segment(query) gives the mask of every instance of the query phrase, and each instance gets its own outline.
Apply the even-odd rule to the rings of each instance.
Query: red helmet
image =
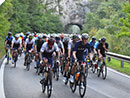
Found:
[[[53,38],[50,38],[48,41],[48,45],[54,45],[55,41]]]

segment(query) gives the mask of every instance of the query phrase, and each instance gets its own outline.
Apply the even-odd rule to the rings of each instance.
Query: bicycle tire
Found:
[[[52,97],[51,96],[52,90],[52,82],[51,73],[49,71],[47,79],[47,92],[48,98]]]
[[[105,65],[103,65],[102,72],[102,76],[103,80],[105,80],[107,75],[107,66]],[[105,67],[105,71],[104,69]],[[105,72],[105,73],[104,74],[104,72]]]
[[[75,74],[74,77],[74,83],[71,83],[70,81],[70,87],[73,93],[75,92],[77,87],[77,83],[75,79]]]
[[[81,98],[83,98],[86,92],[86,77],[85,77],[85,74],[83,72],[80,74],[80,77],[79,77],[80,79],[79,80],[81,81],[79,82],[79,94],[80,94]],[[83,89],[80,87],[82,82],[82,79],[84,79],[83,85],[84,85],[84,90],[83,90],[83,94],[81,90]],[[82,78],[83,77],[83,78]]]

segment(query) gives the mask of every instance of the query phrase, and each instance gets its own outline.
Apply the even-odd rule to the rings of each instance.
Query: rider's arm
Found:
[[[54,46],[56,54],[58,60],[60,56],[60,51],[59,53],[60,49],[59,49],[57,44],[54,44]]]
[[[69,41],[68,46],[68,56],[70,59],[71,51],[71,43]]]
[[[73,51],[73,56],[75,60],[77,59],[76,55],[76,51]]]
[[[62,42],[61,43],[62,51],[63,55],[65,52],[64,46]]]
[[[104,48],[107,53],[108,51],[108,44],[106,44]]]
[[[13,41],[12,39],[11,48],[13,48],[14,43],[14,39]]]

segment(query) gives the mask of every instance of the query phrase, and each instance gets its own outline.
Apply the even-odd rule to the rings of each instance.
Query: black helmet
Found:
[[[93,35],[92,40],[93,41],[97,40],[96,39]]]
[[[74,34],[72,38],[73,40],[77,38],[78,40],[79,38],[79,36],[75,35]]]
[[[12,35],[12,32],[8,32],[8,35]]]
[[[107,41],[105,40],[107,39],[103,37],[101,40],[103,42]]]
[[[53,38],[50,38],[48,41],[48,45],[54,45],[55,41]]]
[[[60,37],[55,37],[56,42],[57,41],[60,41]]]

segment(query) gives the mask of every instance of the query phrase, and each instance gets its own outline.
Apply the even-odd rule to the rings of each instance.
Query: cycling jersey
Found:
[[[17,39],[13,39],[12,41],[13,47],[13,49],[18,49],[19,48],[21,43],[23,42],[19,39],[15,40]]]
[[[103,44],[101,42],[98,46],[98,50],[100,50],[100,52],[104,58],[105,56],[106,58],[105,49],[103,48]],[[108,50],[108,45],[109,47],[108,43],[105,43],[105,46]]]
[[[73,51],[75,45],[72,40],[70,41],[69,41],[68,45],[68,49],[72,49],[70,50]]]
[[[78,41],[80,42],[77,42],[74,48],[74,51],[76,51],[76,56],[79,61],[85,61],[85,59],[89,52],[90,53],[91,52],[90,48],[90,44],[88,43],[84,45],[83,46],[82,41]]]
[[[36,39],[35,44],[37,47],[37,52],[40,52],[40,50],[42,46],[45,41],[43,40],[39,41],[41,40],[37,40]]]
[[[42,52],[45,57],[52,57],[53,52],[56,52],[54,51],[58,52],[59,50],[58,46],[55,42],[54,45],[51,49],[49,49],[48,44],[48,42],[45,42],[42,46],[40,51]]]
[[[93,41],[90,41],[90,44],[89,42],[92,52],[94,48],[95,43],[96,45],[96,40],[93,44]]]
[[[99,42],[96,42],[94,46],[95,49],[98,49]]]
[[[63,42],[64,47],[65,51],[65,55],[67,58],[68,54],[68,43]]]
[[[11,47],[12,40],[15,38],[12,36],[11,37],[7,36],[6,35],[5,41],[7,41],[7,44]]]
[[[27,51],[32,49],[33,48],[34,48],[35,41],[32,39],[33,40],[26,39],[25,43],[26,47],[26,49]]]
[[[53,54],[52,56],[53,52],[58,52],[59,50],[59,49],[56,43],[54,43],[54,46],[50,49],[49,50],[48,43],[49,42],[45,42],[42,46],[42,47],[40,51],[42,52],[42,58],[44,58],[48,59],[48,63],[52,64],[51,65],[52,68],[54,65],[53,58]]]
[[[57,44],[59,48],[59,49],[63,49],[64,47],[62,41],[58,41],[60,42],[58,43]]]

